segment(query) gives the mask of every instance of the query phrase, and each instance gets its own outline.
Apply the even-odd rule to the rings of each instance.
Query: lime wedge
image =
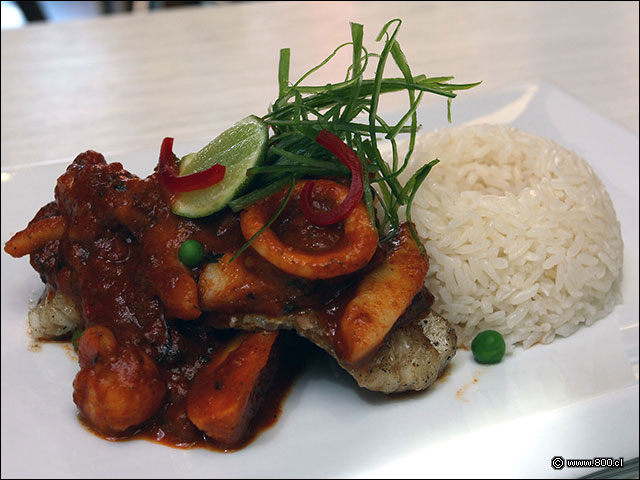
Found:
[[[205,170],[217,163],[224,165],[226,169],[224,179],[216,185],[199,190],[177,194],[171,207],[174,213],[181,216],[193,218],[208,216],[225,208],[231,200],[245,191],[251,180],[246,173],[248,168],[260,165],[264,160],[266,153],[268,141],[268,126],[259,118],[252,115],[242,120],[223,132],[202,149],[194,154],[185,155],[180,164],[179,175],[181,176]]]
[[[195,157],[196,153],[190,153],[186,155],[180,160],[180,166],[182,169],[186,169],[188,164],[192,162]]]

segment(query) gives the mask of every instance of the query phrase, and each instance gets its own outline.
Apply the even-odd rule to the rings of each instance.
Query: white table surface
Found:
[[[247,113],[264,114],[277,92],[277,66],[280,47],[292,47],[291,79],[317,64],[338,44],[350,40],[349,20],[365,24],[365,44],[378,51],[380,47],[373,39],[387,19],[404,19],[399,39],[415,74],[454,75],[459,82],[484,81],[478,92],[485,92],[532,80],[543,80],[557,85],[597,111],[638,134],[638,2],[451,3],[411,2],[245,2],[237,4],[177,9],[53,24],[39,24],[2,32],[2,61],[1,164],[4,170],[21,165],[55,161],[69,162],[80,152],[91,148],[107,155],[156,149],[164,136],[174,136],[177,141],[208,140]],[[344,66],[338,62],[316,78],[319,83],[343,77]]]

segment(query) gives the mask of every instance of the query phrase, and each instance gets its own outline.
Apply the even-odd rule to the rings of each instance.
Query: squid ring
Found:
[[[360,201],[344,220],[344,235],[331,249],[311,252],[284,243],[271,228],[266,228],[251,244],[252,248],[265,259],[281,270],[289,274],[309,279],[326,279],[349,274],[366,266],[377,249],[378,237],[376,230],[372,226],[365,206]],[[283,191],[245,209],[240,216],[241,229],[245,239],[250,239],[267,223],[273,212],[269,207],[275,199],[281,201],[286,193]],[[314,180],[314,192],[321,192],[323,196],[337,203],[342,202],[349,192],[348,187],[329,180]],[[294,186],[292,197],[297,198],[307,181],[300,181]]]

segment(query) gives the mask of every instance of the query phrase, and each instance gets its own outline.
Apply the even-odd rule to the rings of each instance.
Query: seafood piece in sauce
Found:
[[[402,224],[394,239],[382,245],[370,241],[372,228],[363,208],[342,223],[325,228],[312,225],[301,214],[297,197],[301,189],[301,181],[280,217],[258,239],[265,237],[254,249],[259,255],[249,251],[232,260],[232,255],[222,257],[219,262],[206,266],[199,279],[201,306],[213,326],[247,329],[292,329],[328,352],[356,379],[361,387],[388,393],[409,390],[424,390],[435,380],[455,353],[456,337],[449,323],[430,309],[433,297],[423,288],[429,260],[419,249],[406,224]],[[240,215],[244,236],[248,239],[260,228],[283,196],[283,191],[246,210]],[[358,255],[370,258],[366,266],[348,275],[327,276],[328,269],[337,271]],[[341,195],[346,195],[346,187],[325,180],[323,184],[329,191],[342,190]],[[282,264],[285,256],[289,275],[270,271]],[[266,299],[270,308],[263,308]]]
[[[6,243],[5,250],[13,256],[30,255],[31,263],[45,284],[47,293],[33,313],[33,333],[41,338],[68,337],[77,326],[85,329],[78,343],[80,369],[74,381],[74,400],[82,416],[93,428],[110,437],[121,437],[144,429],[154,438],[171,438],[175,444],[188,445],[200,442],[204,435],[187,414],[187,398],[197,373],[216,355],[228,348],[229,337],[202,326],[196,280],[200,270],[185,267],[178,259],[178,248],[187,238],[196,238],[211,251],[225,251],[242,242],[237,220],[228,214],[219,216],[214,222],[196,222],[174,216],[154,175],[141,179],[127,172],[117,163],[107,164],[100,154],[92,151],[79,155],[57,182],[56,200],[41,208],[29,225]],[[236,371],[247,390],[256,394],[227,418],[226,427],[231,434],[217,439],[227,445],[246,437],[251,427],[251,422],[268,394],[267,371],[259,361],[272,348],[269,343],[255,359],[252,351],[244,351],[245,369]],[[277,356],[269,357],[269,373],[277,368]],[[207,394],[200,393],[200,401],[207,401]]]
[[[293,329],[328,352],[365,388],[385,392],[426,389],[437,377],[455,352],[456,337],[449,323],[430,310],[432,298],[423,285],[429,262],[403,224],[393,240],[380,245],[362,206],[338,224],[320,228],[310,224],[301,216],[297,192],[263,239],[230,262],[262,217],[251,207],[239,216],[228,211],[200,220],[179,218],[170,211],[168,193],[161,187],[155,174],[143,179],[126,172],[119,163],[107,164],[101,155],[92,151],[79,155],[57,182],[55,200],[41,209],[27,227],[8,242],[4,249],[13,256],[31,255],[31,263],[50,291],[65,299],[65,305],[77,307],[85,331],[79,343],[80,370],[74,382],[74,402],[91,425],[105,434],[119,436],[142,429],[173,436],[178,444],[191,444],[204,432],[226,444],[246,437],[253,416],[268,393],[266,386],[277,355],[271,353],[273,333],[248,336],[265,348],[244,349],[255,353],[242,368],[232,371],[233,361],[221,371],[217,362],[227,350],[231,358],[239,353],[211,327],[259,330]],[[179,246],[189,238],[203,244],[208,261],[191,269],[178,261]],[[321,200],[330,208],[345,195],[346,187],[327,180],[319,182]],[[219,376],[243,387],[230,403],[231,396],[217,396],[206,387]],[[233,405],[224,417],[210,412],[211,405]],[[273,209],[273,199],[267,199],[254,208]]]

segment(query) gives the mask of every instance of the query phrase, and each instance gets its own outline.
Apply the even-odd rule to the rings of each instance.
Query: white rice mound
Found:
[[[549,140],[504,126],[479,125],[438,130],[419,137],[404,181],[418,168],[436,157],[441,162],[433,168],[414,200],[412,218],[431,259],[426,285],[435,297],[434,309],[455,325],[460,344],[468,347],[476,334],[487,329],[498,330],[505,338],[508,353],[517,343],[527,348],[539,342],[550,343],[557,335],[567,336],[609,314],[622,300],[620,289],[623,261],[623,245],[620,226],[611,200],[604,186],[588,164],[574,153]]]

